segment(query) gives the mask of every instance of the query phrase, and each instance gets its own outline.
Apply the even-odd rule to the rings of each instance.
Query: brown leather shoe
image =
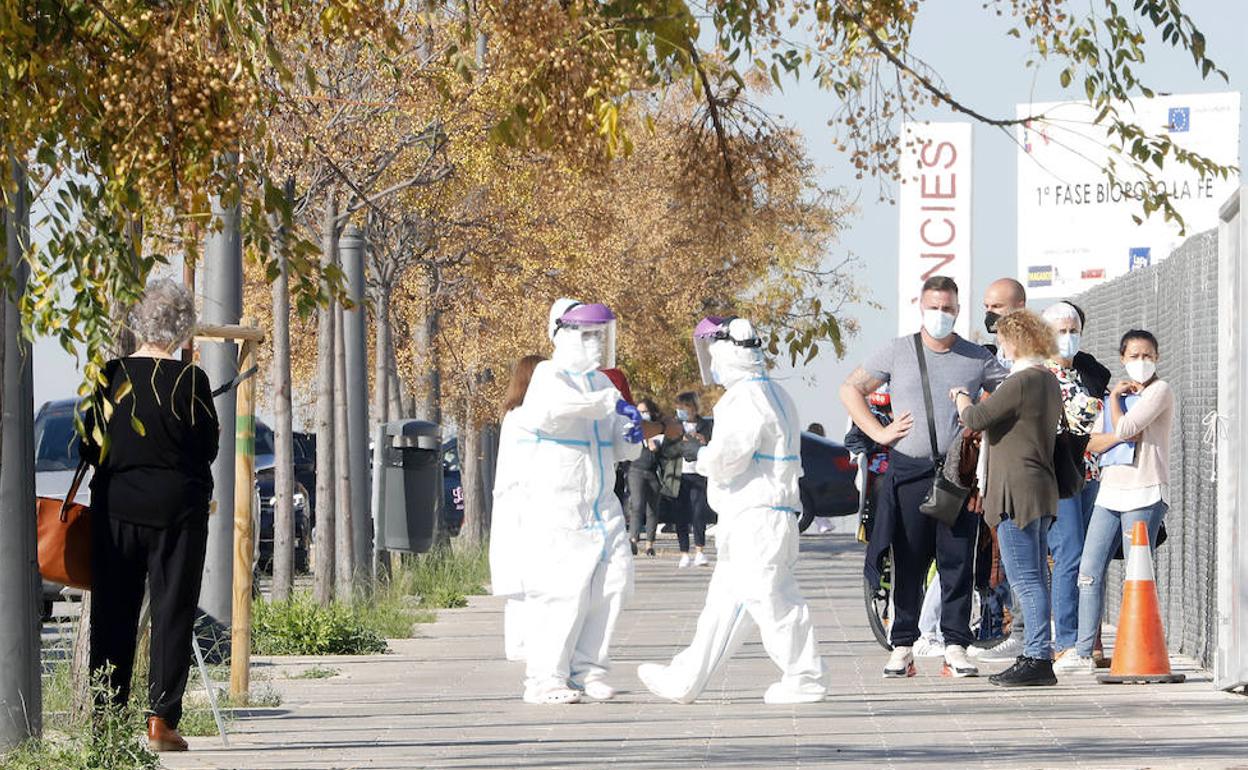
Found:
[[[189,750],[189,745],[176,729],[172,728],[160,717],[153,716],[148,718],[148,740],[150,749],[156,752],[182,752]]]

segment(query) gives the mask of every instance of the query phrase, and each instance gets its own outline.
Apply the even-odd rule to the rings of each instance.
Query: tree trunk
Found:
[[[271,377],[274,396],[274,479],[272,589],[272,599],[279,602],[289,599],[293,589],[295,520],[293,500],[294,490],[294,463],[290,359],[290,301],[286,233],[284,226],[276,228],[276,236],[273,245],[279,270],[272,287],[273,315],[273,353]],[[293,190],[293,181],[287,181],[285,199],[290,200]]]
[[[390,296],[390,288],[383,283],[376,294],[374,325],[375,330],[374,347],[374,395],[373,412],[376,424],[383,424],[399,417],[397,410],[392,411],[389,397],[391,389],[390,377],[391,371],[390,359],[392,330],[389,310]]]
[[[432,267],[425,271],[425,282],[424,293],[426,298],[424,318],[415,325],[413,332],[414,356],[417,397],[415,412],[418,418],[440,424],[442,420],[440,405],[440,374],[436,352],[436,341],[439,320],[435,300],[437,285]]]
[[[314,592],[317,603],[326,607],[333,598],[334,588],[335,504],[336,483],[335,472],[334,411],[335,338],[334,309],[337,303],[331,302],[320,309],[318,327],[318,350],[316,483],[315,570]],[[336,190],[331,187],[328,193],[323,230],[323,246],[322,265],[326,270],[334,265],[337,236],[337,217]]]
[[[388,411],[391,420],[405,419],[411,412],[410,404],[404,404],[403,393],[404,393],[397,366],[397,354],[394,343],[393,329],[388,336],[388,346],[386,352],[386,357],[388,373],[387,380],[388,385],[387,389]]]
[[[474,417],[470,403],[466,404],[463,410],[464,417],[461,423],[458,435],[462,486],[464,498],[464,520],[458,539],[461,546],[469,549],[481,546],[485,541],[486,533],[485,510],[482,498],[480,443],[480,430],[473,425]]]
[[[354,513],[351,497],[350,449],[348,426],[348,410],[346,400],[342,395],[346,393],[345,336],[343,332],[343,310],[340,303],[335,302],[335,376],[336,390],[339,395],[334,404],[334,436],[336,483],[335,487],[336,507],[335,533],[336,543],[335,551],[336,597],[341,601],[350,601],[353,597],[353,583],[355,574],[352,520]]]

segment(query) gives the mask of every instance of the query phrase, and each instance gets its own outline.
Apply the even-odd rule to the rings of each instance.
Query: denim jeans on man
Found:
[[[1056,518],[1050,526],[1048,534],[1048,548],[1053,558],[1051,591],[1055,650],[1062,651],[1075,646],[1078,630],[1079,596],[1078,577],[1085,539],[1099,487],[1099,481],[1089,481],[1081,493],[1059,501]]]
[[[1099,505],[1095,506],[1085,540],[1079,571],[1079,628],[1076,649],[1080,657],[1090,657],[1102,617],[1107,570],[1120,538],[1125,553],[1129,552],[1131,533],[1137,520],[1147,522],[1151,550],[1155,550],[1157,534],[1168,507],[1166,503],[1160,501],[1146,508],[1122,512],[1109,510]]]
[[[1047,533],[1050,523],[1047,517],[1033,520],[1021,530],[1011,519],[1004,519],[996,526],[1002,562],[1011,586],[1021,603],[1025,626],[1023,630],[1023,654],[1030,658],[1051,660],[1050,602]]]

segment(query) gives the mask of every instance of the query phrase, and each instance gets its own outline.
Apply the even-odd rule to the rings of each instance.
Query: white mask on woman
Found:
[[[1134,381],[1141,384],[1145,384],[1151,380],[1155,374],[1156,370],[1156,366],[1153,361],[1146,359],[1136,359],[1125,364],[1125,368],[1128,375]]]
[[[1059,358],[1067,359],[1073,359],[1079,350],[1081,335],[1075,332],[1070,332],[1057,335],[1057,346]]]

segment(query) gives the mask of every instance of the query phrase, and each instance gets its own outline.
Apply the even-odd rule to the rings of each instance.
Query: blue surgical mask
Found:
[[[1057,347],[1059,357],[1065,359],[1073,359],[1079,350],[1081,335],[1078,333],[1071,332],[1057,335]]]
[[[689,414],[687,410],[683,409],[676,409],[676,415],[677,419],[681,421],[685,421],[689,419]]]
[[[944,339],[952,333],[956,320],[956,316],[936,309],[922,309],[923,325],[929,335],[935,339]]]

